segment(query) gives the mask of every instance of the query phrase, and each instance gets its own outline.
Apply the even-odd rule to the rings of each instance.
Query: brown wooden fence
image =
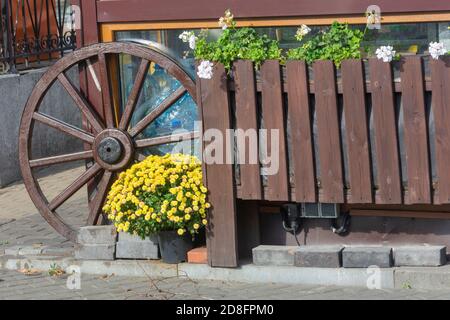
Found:
[[[206,164],[206,181],[210,191],[210,199],[214,207],[211,213],[210,240],[211,265],[236,266],[236,220],[235,199],[362,204],[450,204],[450,59],[431,60],[414,55],[392,65],[375,59],[369,61],[345,60],[338,72],[331,61],[319,61],[310,66],[301,61],[289,61],[283,69],[277,61],[266,61],[257,74],[250,61],[237,61],[230,77],[221,65],[216,65],[212,80],[198,80],[198,102],[203,112],[204,129],[213,128],[221,130],[225,136],[227,129],[279,129],[278,149],[279,155],[279,170],[275,175],[261,176],[260,164]],[[271,153],[270,137],[267,141],[267,154]],[[239,155],[246,153],[237,146]]]

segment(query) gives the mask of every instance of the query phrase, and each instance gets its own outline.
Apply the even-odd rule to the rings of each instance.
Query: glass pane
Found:
[[[156,64],[152,62],[149,69],[134,113],[131,120],[130,127],[134,126],[163,102],[167,97],[178,89],[182,85],[179,81],[167,73],[167,71]],[[169,108],[144,129],[138,138],[139,139],[165,136],[181,130],[193,131],[195,123],[198,119],[198,110],[195,102],[189,93],[185,93]],[[136,31],[116,32],[116,40],[131,39],[142,39],[149,40],[165,44],[176,56],[175,58],[182,60],[185,53],[186,45],[179,40],[178,35],[184,30],[157,31],[150,30],[145,31]],[[140,64],[140,59],[129,55],[121,55],[119,59],[120,84],[121,94],[121,104],[122,112],[134,84],[134,80]],[[144,150],[144,154],[164,154],[172,151],[176,144],[171,143],[164,145],[151,147]],[[188,61],[188,67],[194,72],[194,58],[184,59],[185,65]],[[192,150],[190,153],[197,153]],[[194,144],[198,144],[197,140]]]
[[[380,30],[367,30],[362,46],[367,50],[369,56],[373,55],[377,47],[384,45],[393,45],[397,52],[405,54],[418,53],[425,53],[428,48],[428,44],[433,41],[441,41],[448,47],[450,44],[450,33],[448,29],[450,22],[442,23],[428,23],[382,24]],[[266,34],[270,37],[279,40],[282,48],[287,49],[296,47],[300,44],[295,39],[295,34],[298,27],[265,27],[256,29],[262,34]],[[311,32],[310,36],[318,33],[327,28],[327,26],[310,26]],[[360,29],[362,32],[365,28],[365,25],[353,25],[350,27]]]

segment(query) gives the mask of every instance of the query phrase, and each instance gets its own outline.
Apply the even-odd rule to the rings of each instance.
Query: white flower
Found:
[[[219,27],[223,28],[221,29],[224,30],[228,28],[228,25],[226,23],[224,18],[222,16],[219,20]]]
[[[189,41],[188,39],[190,49],[194,50],[196,46],[196,42],[197,38],[193,33],[189,38]]]
[[[304,36],[308,34],[311,30],[307,25],[303,24],[297,29],[296,36],[295,34],[296,39],[300,41]]]
[[[192,31],[184,31],[179,35],[179,39],[180,39],[185,43],[189,43],[189,46],[191,50],[195,49],[197,39],[198,39]]]
[[[231,26],[232,26],[234,17],[230,10],[228,9],[226,9],[224,17],[223,17],[220,18],[218,23],[220,27],[224,30]]]
[[[432,58],[434,59],[438,59],[440,57],[438,56],[444,55],[448,52],[447,51],[445,48],[443,43],[439,42],[431,42],[429,45],[429,52]]]
[[[179,39],[181,39],[183,43],[189,42],[189,38],[193,35],[193,32],[191,31],[184,31],[179,35]]]
[[[213,63],[207,60],[203,60],[198,67],[197,76],[198,74],[199,78],[206,79],[211,79],[213,74]]]
[[[393,48],[392,46],[380,46],[376,51],[376,55],[378,59],[385,61],[383,62],[388,62],[392,61],[395,56],[396,52]]]

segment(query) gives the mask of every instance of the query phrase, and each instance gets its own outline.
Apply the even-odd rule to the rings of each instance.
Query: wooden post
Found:
[[[234,173],[233,164],[229,161],[234,157],[226,151],[233,152],[226,146],[227,129],[231,129],[231,118],[229,100],[229,94],[227,86],[227,74],[222,64],[215,64],[212,79],[197,79],[197,86],[201,86],[198,98],[198,104],[202,109],[204,136],[209,129],[222,133],[223,143],[216,143],[217,148],[222,148],[222,157],[212,164],[205,156],[206,152],[202,153],[207,176],[206,182],[209,192],[209,200],[212,206],[209,212],[209,222],[207,228],[207,243],[209,264],[214,267],[236,267],[238,263],[236,220],[236,193],[234,183]],[[209,144],[205,140],[203,152],[212,146],[213,141]],[[229,145],[234,146],[233,141]]]

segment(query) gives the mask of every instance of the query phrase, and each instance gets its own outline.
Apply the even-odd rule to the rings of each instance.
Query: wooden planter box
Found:
[[[231,76],[227,76],[222,65],[216,64],[212,80],[198,79],[198,103],[202,110],[204,129],[214,128],[226,133],[226,129],[279,129],[278,147],[279,169],[276,174],[263,177],[260,164],[212,164],[206,165],[206,180],[210,193],[210,200],[214,208],[211,213],[210,250],[212,265],[236,265],[236,199],[252,200],[337,203],[346,204],[450,204],[450,59],[431,60],[418,56],[411,56],[394,63],[387,63],[377,60],[345,60],[337,73],[332,61],[318,61],[308,67],[303,61],[290,61],[282,68],[278,61],[266,61],[257,74],[250,61],[236,61]],[[227,256],[215,248],[216,244],[227,247]],[[247,156],[241,145],[237,145],[238,154]],[[270,131],[266,151],[271,155]]]

